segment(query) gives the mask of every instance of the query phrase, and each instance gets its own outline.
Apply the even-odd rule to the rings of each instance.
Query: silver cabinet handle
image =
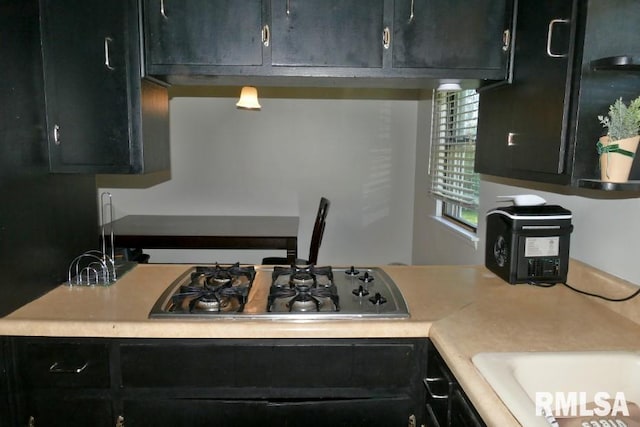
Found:
[[[266,25],[264,25],[262,29],[262,42],[265,47],[268,47],[270,42],[270,30],[268,24]]]
[[[382,37],[383,42],[383,46],[385,49],[389,49],[391,40],[391,35],[389,27],[385,27],[383,31],[383,39]]]
[[[513,146],[517,145],[517,138],[518,134],[513,132],[509,132],[507,135],[507,146]]]
[[[160,12],[161,16],[165,19],[168,19],[168,17],[166,13],[164,0],[160,0]]]
[[[511,41],[511,33],[510,29],[506,29],[503,33],[503,42],[502,49],[505,53],[506,52],[510,49]]]
[[[444,377],[432,378],[428,377],[423,380],[423,382],[430,396],[434,399],[448,399],[450,395],[444,394],[437,394],[433,392],[429,384],[441,382],[446,383],[447,381]]]
[[[104,40],[104,53],[105,57],[104,62],[105,65],[108,70],[115,70],[115,68],[111,65],[110,58],[110,49],[109,51],[110,43],[114,40],[110,37],[105,37]]]
[[[60,137],[60,126],[57,124],[55,124],[53,128],[53,138],[55,145],[60,145],[61,142]]]
[[[411,23],[414,19],[415,18],[414,11],[414,0],[411,0],[410,10],[409,23]]]
[[[553,37],[553,29],[556,24],[566,24],[571,21],[567,19],[554,19],[550,21],[548,28],[546,52],[549,57],[556,58],[563,58],[568,56],[568,53],[560,54],[552,52],[551,48],[551,44]]]
[[[54,373],[73,373],[78,374],[83,372],[88,366],[88,362],[84,362],[84,364],[80,366],[72,367],[64,367],[60,362],[55,362],[49,367],[49,372]]]
[[[286,15],[290,15],[290,0],[287,0],[286,3]]]

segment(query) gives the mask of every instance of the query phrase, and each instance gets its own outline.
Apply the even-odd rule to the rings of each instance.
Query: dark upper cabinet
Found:
[[[627,101],[640,92],[640,76],[634,66],[605,71],[591,65],[604,58],[623,55],[639,55],[640,34],[635,26],[640,16],[640,2],[632,0],[548,0],[532,2],[519,0],[517,8],[517,26],[514,45],[513,75],[511,83],[481,91],[476,158],[476,170],[481,173],[533,181],[596,188],[591,183],[599,178],[598,161],[595,143],[604,132],[597,120],[598,115],[607,114],[608,106],[621,96]],[[640,179],[640,169],[632,172],[632,178]]]
[[[364,2],[360,0],[272,0],[272,64],[278,66],[363,67],[382,68],[383,44],[383,22],[384,0],[371,0]]]
[[[218,0],[214,1],[198,0],[144,0],[145,52],[147,73],[170,83],[187,84],[202,84],[202,77],[212,77],[216,84],[247,84],[249,76],[258,84],[300,85],[300,81],[318,83],[304,78],[329,78],[331,85],[381,85],[385,78],[390,86],[409,87],[428,87],[432,79],[503,80],[507,74],[513,0],[413,0]],[[412,3],[416,16],[408,23]]]
[[[168,123],[168,99],[166,88],[150,81],[142,81],[141,74],[137,2],[133,0],[103,1],[41,0],[41,28],[48,140],[49,144],[50,168],[52,172],[109,173],[140,173],[169,169]]]
[[[144,0],[145,43],[149,67],[160,65],[223,65],[244,66],[261,65],[263,61],[262,48],[263,17],[262,0]]]
[[[393,67],[494,70],[504,72],[508,58],[508,46],[510,39],[511,1],[505,0],[394,0],[393,31]]]

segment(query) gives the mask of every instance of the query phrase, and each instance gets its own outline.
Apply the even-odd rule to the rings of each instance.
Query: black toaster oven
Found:
[[[561,283],[566,281],[568,270],[570,235],[573,229],[571,222],[572,216],[570,211],[556,205],[537,205],[535,206],[510,206],[493,209],[487,213],[485,256],[485,266],[510,284],[525,283]]]

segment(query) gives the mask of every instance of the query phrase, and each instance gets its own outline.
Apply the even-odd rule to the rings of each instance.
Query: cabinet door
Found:
[[[262,0],[144,0],[144,17],[146,40],[146,58],[149,65],[262,65]]]
[[[383,0],[272,0],[272,64],[277,66],[360,67],[368,67],[377,68],[382,67],[383,39]]]
[[[25,421],[19,424],[22,425],[56,427],[112,427],[117,424],[112,414],[111,398],[90,398],[78,396],[72,397],[59,392],[54,394],[44,394],[28,398]]]
[[[509,0],[394,0],[393,67],[402,68],[484,69],[506,70],[507,52],[503,50],[503,32],[509,28]]]
[[[50,162],[52,172],[101,172],[120,167],[127,168],[129,164],[129,137],[126,69],[127,65],[125,39],[125,1],[80,0],[41,0],[44,71]]]
[[[530,171],[556,175],[562,174],[565,170],[565,154],[567,141],[570,88],[568,84],[568,74],[571,63],[570,59],[573,54],[570,38],[571,23],[572,15],[572,0],[546,0],[535,2],[519,2],[518,28],[516,38],[513,83],[510,88],[509,101],[512,106],[512,137],[509,147],[513,170]]]
[[[566,172],[566,153],[570,92],[569,75],[574,47],[571,43],[574,0],[542,0],[537,2],[519,2],[518,6],[512,84],[491,89],[481,92],[476,156],[476,170],[481,173],[561,183],[568,178],[562,174]]]

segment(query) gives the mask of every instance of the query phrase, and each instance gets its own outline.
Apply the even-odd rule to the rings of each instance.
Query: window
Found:
[[[474,171],[475,149],[479,96],[473,89],[454,92],[435,92],[434,97],[433,131],[431,152],[430,171],[432,181],[431,192],[440,202],[440,215],[465,227],[475,231],[478,223],[478,211],[479,177]]]

